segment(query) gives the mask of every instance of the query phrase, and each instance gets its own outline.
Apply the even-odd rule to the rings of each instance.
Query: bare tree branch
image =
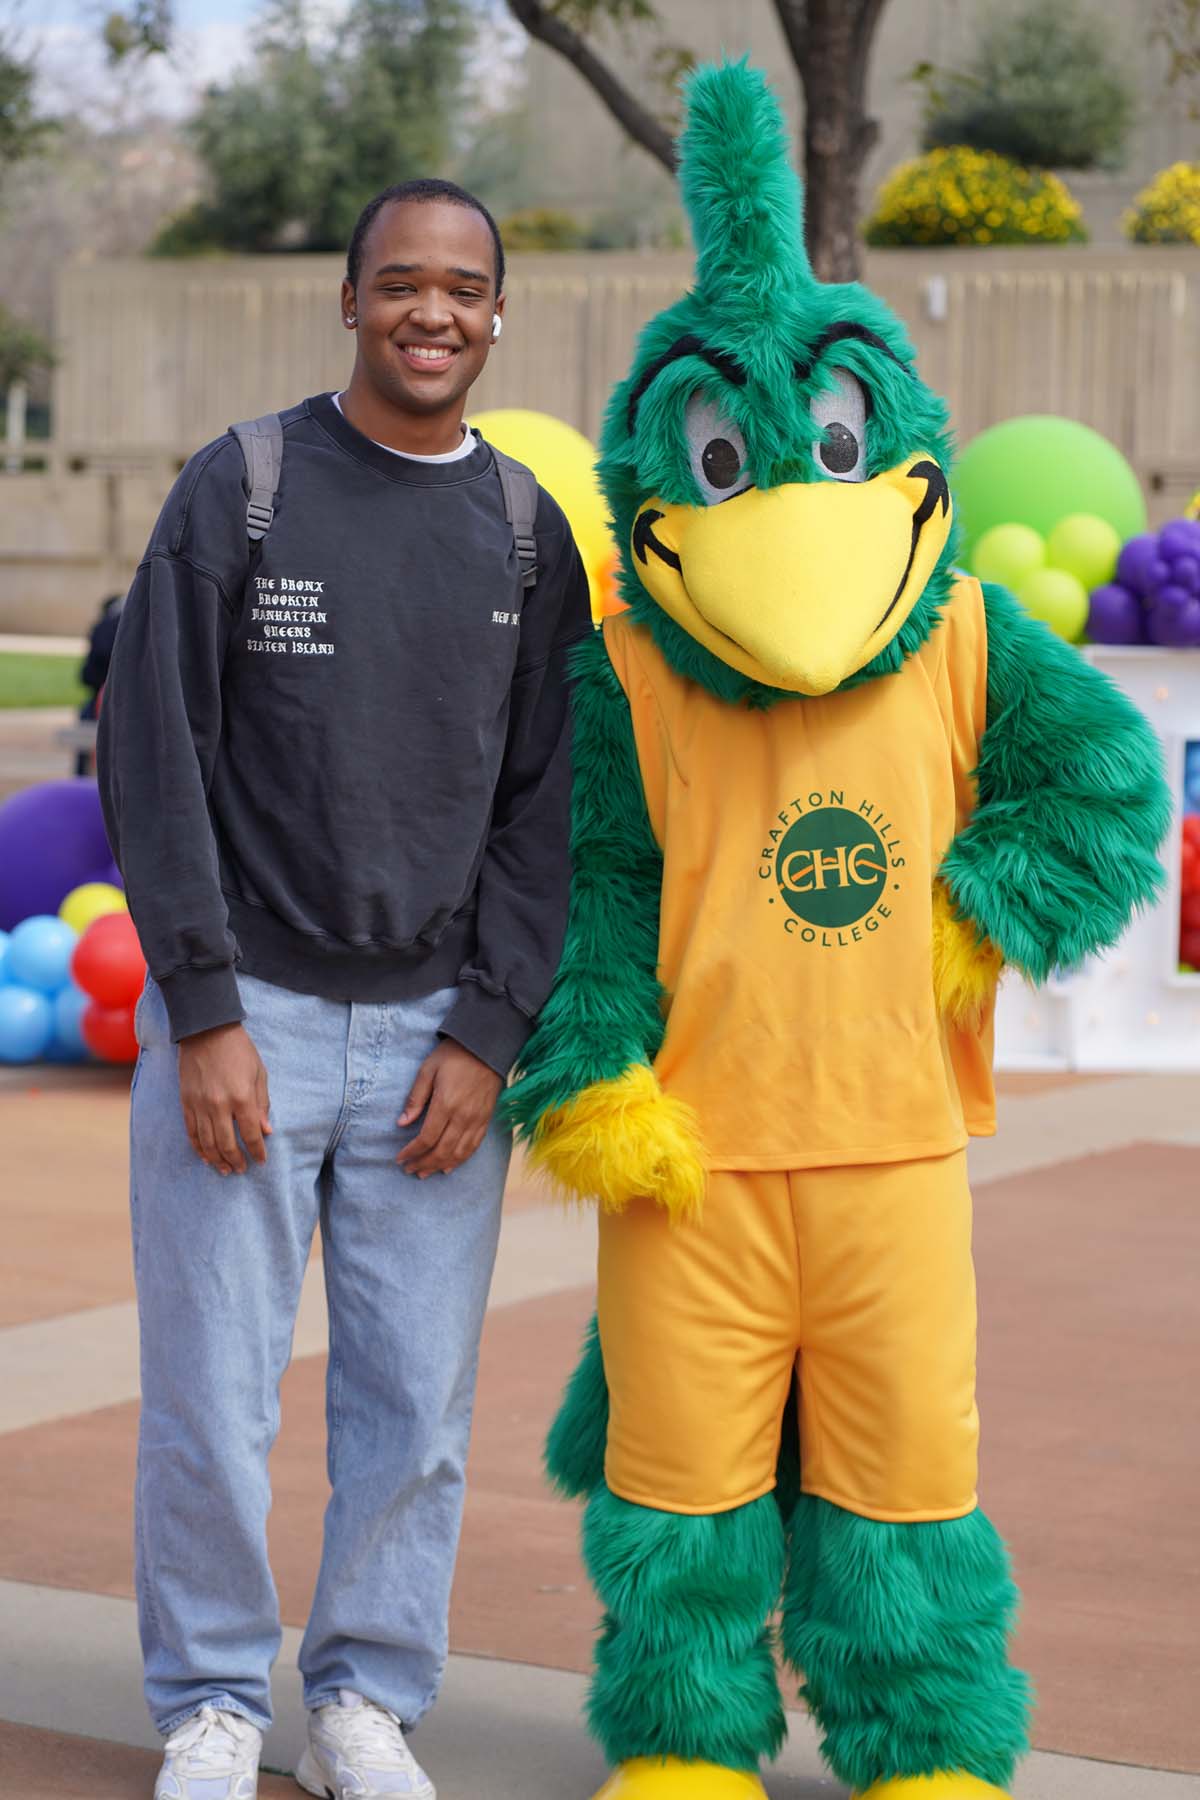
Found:
[[[508,0],[509,10],[530,35],[564,57],[588,83],[611,114],[633,140],[646,150],[671,174],[676,170],[676,149],[671,135],[592,49],[580,33],[558,16],[541,0]]]

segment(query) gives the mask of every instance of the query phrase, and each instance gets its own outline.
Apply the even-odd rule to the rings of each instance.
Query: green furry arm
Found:
[[[1134,911],[1157,897],[1164,875],[1155,853],[1170,823],[1171,811],[1159,743],[1149,722],[1110,680],[1028,614],[1002,587],[983,584],[988,634],[987,720],[977,773],[978,806],[970,823],[954,842],[940,870],[960,911],[998,945],[1006,959],[1040,982],[1057,966],[1068,968],[1119,939]]]
[[[524,1137],[531,1135],[539,1119],[593,1083],[618,1077],[633,1064],[648,1063],[657,1051],[663,1030],[657,969],[662,860],[647,815],[628,704],[599,632],[579,646],[573,662],[572,890],[565,945],[554,987],[518,1064],[518,1079],[505,1098],[506,1116]]]

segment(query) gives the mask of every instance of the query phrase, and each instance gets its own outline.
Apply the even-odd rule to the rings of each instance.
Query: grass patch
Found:
[[[16,652],[0,652],[0,708],[68,707],[77,711],[88,695],[78,678],[80,659],[73,656]]]

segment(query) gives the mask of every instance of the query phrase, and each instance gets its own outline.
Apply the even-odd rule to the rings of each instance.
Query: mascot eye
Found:
[[[746,490],[751,485],[745,441],[740,431],[714,403],[697,394],[691,397],[686,408],[685,425],[691,468],[706,504],[716,504]]]
[[[813,457],[821,473],[842,481],[860,482],[866,479],[866,435],[867,403],[865,391],[856,378],[843,370],[836,370],[829,387],[815,396],[810,410],[814,428]]]

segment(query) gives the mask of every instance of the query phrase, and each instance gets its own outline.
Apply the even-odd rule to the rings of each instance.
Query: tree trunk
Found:
[[[859,212],[862,166],[879,133],[878,123],[866,115],[866,84],[871,46],[886,0],[775,0],[779,18],[801,80],[805,100],[804,157],[806,196],[806,239],[813,270],[821,281],[857,280],[860,270]]]

